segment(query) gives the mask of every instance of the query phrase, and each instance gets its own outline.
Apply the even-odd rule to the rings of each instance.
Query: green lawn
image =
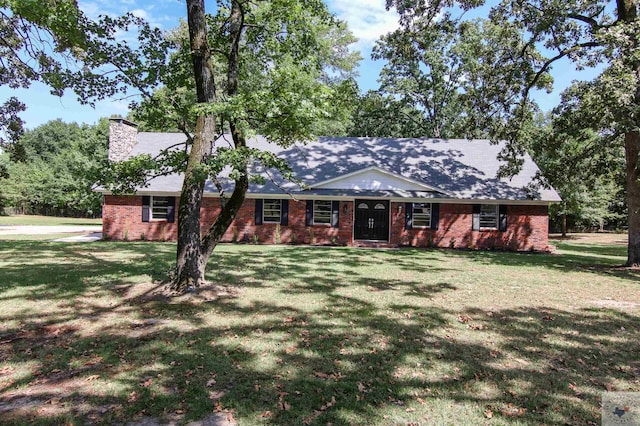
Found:
[[[69,225],[76,225],[80,226],[93,225],[101,225],[102,221],[101,218],[95,219],[79,218],[57,217],[33,215],[18,215],[4,216],[0,215],[0,225],[39,225],[46,226]]]
[[[175,245],[166,243],[124,243],[104,242],[72,244],[31,241],[0,241],[0,424],[125,423],[151,419],[187,423],[219,412],[243,425],[265,424],[458,425],[600,424],[600,401],[603,391],[640,391],[640,271],[617,267],[624,262],[624,245],[559,241],[556,255],[438,250],[376,250],[290,246],[220,245],[208,267],[208,279],[217,284],[196,294],[167,299],[158,284],[174,260]]]

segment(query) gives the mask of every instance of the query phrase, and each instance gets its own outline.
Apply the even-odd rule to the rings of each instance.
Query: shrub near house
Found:
[[[505,249],[512,250],[546,250],[548,246],[548,205],[561,200],[554,189],[527,190],[539,169],[529,156],[525,156],[522,171],[511,179],[496,178],[500,163],[496,160],[502,145],[479,140],[323,137],[310,143],[285,149],[257,137],[248,141],[252,147],[274,152],[287,161],[297,178],[306,184],[304,188],[283,179],[277,171],[254,168],[253,173],[262,174],[266,179],[264,184],[252,184],[242,207],[222,240],[270,243],[337,244],[373,246],[402,246]],[[176,211],[182,183],[181,175],[159,176],[135,194],[115,196],[104,190],[103,231],[105,236],[112,239],[174,240],[177,235]],[[110,161],[119,161],[138,154],[156,154],[164,149],[184,141],[184,135],[177,133],[138,133],[135,124],[115,118],[111,122]],[[219,213],[224,200],[211,182],[207,182],[201,213],[203,230],[209,227]],[[221,178],[226,184],[225,193],[231,193],[232,180]],[[223,135],[215,144],[220,146],[227,142]]]

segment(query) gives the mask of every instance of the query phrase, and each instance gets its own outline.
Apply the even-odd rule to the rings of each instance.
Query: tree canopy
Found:
[[[561,59],[572,61],[577,68],[600,65],[605,69],[596,79],[573,86],[563,97],[563,107],[580,106],[573,115],[576,124],[589,128],[601,135],[600,143],[613,146],[623,141],[625,152],[625,173],[629,228],[628,265],[640,265],[640,187],[639,174],[640,133],[638,126],[640,107],[640,72],[638,2],[634,0],[603,1],[599,0],[582,1],[544,0],[525,1],[519,0],[503,0],[489,6],[483,0],[471,0],[431,2],[424,0],[387,0],[387,5],[395,7],[399,11],[403,30],[410,30],[418,22],[436,29],[444,22],[461,29],[469,23],[464,17],[467,10],[483,6],[488,13],[486,17],[501,34],[495,47],[508,54],[499,54],[500,60],[491,62],[491,67],[484,67],[485,62],[480,59],[479,82],[487,89],[474,99],[475,110],[494,117],[488,132],[493,139],[505,139],[510,142],[501,156],[517,167],[506,170],[511,173],[519,166],[515,160],[530,143],[535,110],[532,106],[531,94],[534,89],[550,87],[553,66]],[[578,131],[571,134],[574,139],[587,142]]]
[[[93,187],[103,168],[107,166],[108,127],[106,120],[102,120],[98,125],[79,125],[75,123],[67,124],[58,119],[26,131],[19,140],[24,156],[18,161],[9,161],[9,153],[3,154],[7,173],[0,177],[0,195],[4,207],[11,207],[19,211],[37,214],[77,216],[97,216],[101,210],[102,198],[101,194],[94,192]]]

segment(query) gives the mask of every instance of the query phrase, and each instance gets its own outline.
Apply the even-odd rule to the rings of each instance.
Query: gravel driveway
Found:
[[[93,233],[102,231],[102,227],[99,225],[89,225],[85,226],[77,225],[42,226],[34,225],[0,225],[0,235],[36,235],[49,234],[72,233]]]
[[[99,225],[67,225],[49,226],[27,225],[0,225],[0,235],[32,235],[63,234],[67,233],[74,234],[69,237],[57,239],[54,241],[66,241],[73,242],[94,241],[102,239],[102,227]]]

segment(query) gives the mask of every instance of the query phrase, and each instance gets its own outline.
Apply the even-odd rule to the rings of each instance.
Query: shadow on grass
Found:
[[[97,285],[116,295],[135,285],[136,276],[166,269],[173,258],[172,246],[159,244],[25,245],[9,256],[9,268],[0,270],[1,295],[19,286],[34,291],[32,297],[67,301],[76,309],[101,328],[92,334],[68,324],[69,314],[50,313],[46,319],[26,316],[16,319],[21,325],[4,329],[0,338],[0,417],[5,424],[122,423],[145,417],[184,422],[203,419],[216,410],[231,411],[240,424],[385,424],[429,423],[482,423],[489,417],[499,424],[598,424],[601,393],[607,390],[640,391],[640,319],[635,315],[613,310],[568,310],[539,307],[489,311],[469,308],[459,311],[421,303],[435,295],[453,293],[457,288],[454,282],[439,281],[433,285],[392,278],[369,279],[360,271],[379,266],[381,257],[398,263],[401,270],[429,272],[455,271],[444,256],[413,250],[386,252],[384,256],[359,250],[235,249],[212,261],[208,276],[228,285],[239,285],[265,292],[271,289],[278,297],[247,304],[241,297],[220,299],[197,305],[138,299],[127,301],[114,296],[115,304],[109,308],[72,297],[89,294]],[[497,253],[468,253],[474,260],[487,259],[509,265],[527,261],[557,269],[554,257]],[[405,297],[381,306],[376,296],[381,293],[420,296],[413,300]],[[12,264],[11,259],[38,259],[38,251],[51,259],[41,264]],[[312,308],[288,302],[289,296],[319,301]],[[116,324],[109,321],[115,309],[129,320]],[[79,267],[58,277],[74,263]],[[357,296],[343,294],[349,286]],[[25,368],[23,375],[11,373]]]
[[[537,253],[519,253],[492,251],[480,251],[460,252],[452,255],[457,256],[466,256],[477,262],[490,265],[517,267],[542,267],[566,273],[583,272],[591,273],[602,276],[611,276],[632,281],[640,281],[640,268],[627,268],[623,266],[626,261],[626,247],[592,244],[577,244],[565,242],[558,244],[559,251],[553,254]]]

